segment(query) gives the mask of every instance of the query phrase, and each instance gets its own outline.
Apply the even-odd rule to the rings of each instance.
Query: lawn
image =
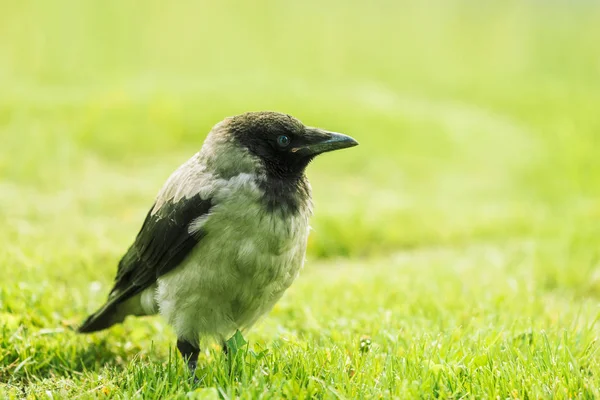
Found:
[[[298,398],[600,398],[600,306],[600,4],[592,1],[535,1],[329,2],[309,1],[207,2],[109,1],[101,2],[37,1],[2,3],[0,30],[0,398],[141,398],[145,399]],[[200,357],[197,384],[192,383],[176,350],[174,332],[159,318],[130,319],[106,332],[83,336],[73,331],[85,316],[101,304],[110,289],[119,258],[131,243],[161,184],[177,166],[197,151],[212,125],[229,115],[265,108],[290,113],[307,124],[350,134],[361,146],[324,156],[308,167],[316,204],[307,262],[301,276],[267,318],[249,332],[229,358],[209,344]]]

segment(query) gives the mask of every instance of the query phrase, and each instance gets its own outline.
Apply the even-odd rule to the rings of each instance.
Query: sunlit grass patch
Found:
[[[600,205],[599,66],[600,8],[593,2],[494,2],[475,5],[461,0],[431,3],[260,2],[243,4],[211,3],[143,4],[127,1],[69,4],[42,2],[4,4],[0,19],[0,368],[0,398],[463,398],[597,398],[600,385],[597,342],[600,277],[598,258]],[[83,337],[73,332],[79,322],[106,298],[118,260],[134,237],[160,186],[172,170],[197,151],[210,127],[229,114],[265,109],[287,112],[309,124],[353,135],[361,145],[313,162],[307,171],[314,191],[315,209],[306,265],[298,281],[256,329],[244,335],[246,341],[233,361],[209,344],[201,354],[196,386],[175,349],[173,332],[160,318],[130,319],[106,332]]]

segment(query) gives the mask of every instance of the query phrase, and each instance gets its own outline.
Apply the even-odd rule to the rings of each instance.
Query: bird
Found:
[[[270,311],[297,277],[304,264],[309,232],[309,219],[313,212],[311,188],[304,170],[315,157],[323,153],[355,146],[359,143],[350,136],[304,125],[301,121],[289,115],[271,111],[260,111],[227,117],[212,128],[199,151],[172,173],[158,193],[135,239],[118,264],[115,280],[106,302],[77,328],[81,334],[103,330],[123,321],[128,316],[160,315],[173,327],[177,337],[176,346],[192,372],[196,369],[202,338],[212,339],[226,346],[226,340],[237,331],[245,332]]]

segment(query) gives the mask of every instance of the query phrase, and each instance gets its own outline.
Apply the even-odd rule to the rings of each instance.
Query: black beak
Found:
[[[307,128],[306,130],[305,137],[307,142],[297,147],[292,148],[290,152],[308,156],[315,156],[323,153],[342,149],[357,146],[358,142],[351,137],[340,133],[331,132],[316,128]]]

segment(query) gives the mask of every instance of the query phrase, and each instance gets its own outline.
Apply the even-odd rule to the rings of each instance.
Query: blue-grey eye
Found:
[[[286,135],[281,135],[277,137],[277,144],[281,147],[287,147],[290,143],[291,142],[290,138]]]

